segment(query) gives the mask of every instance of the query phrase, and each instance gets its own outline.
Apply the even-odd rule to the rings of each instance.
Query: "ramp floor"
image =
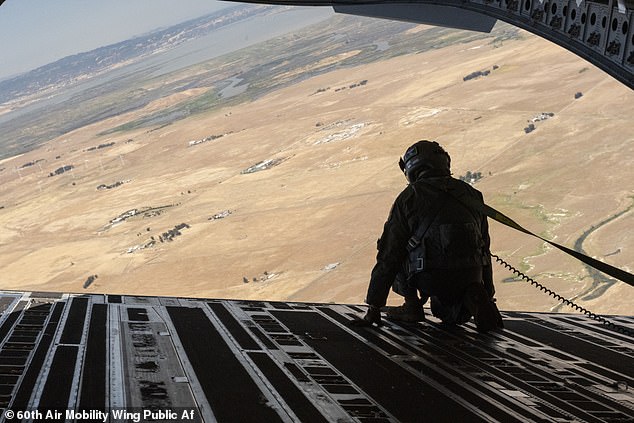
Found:
[[[388,321],[380,328],[352,328],[346,323],[364,313],[364,306],[104,295],[0,292],[0,411],[2,421],[16,420],[137,421],[260,422],[621,422],[634,422],[634,339],[580,315],[504,312],[505,330],[479,335],[472,323],[457,328],[445,327],[432,317],[419,324],[400,324]],[[634,317],[618,316],[611,320],[634,332]]]

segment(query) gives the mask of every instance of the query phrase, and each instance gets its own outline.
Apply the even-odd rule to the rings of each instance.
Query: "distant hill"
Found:
[[[241,6],[126,42],[71,57],[28,73],[11,88],[13,99],[10,103],[0,103],[0,159],[27,152],[44,143],[82,127],[144,108],[152,102],[181,93],[187,93],[180,101],[122,121],[100,133],[105,135],[141,127],[162,126],[212,109],[255,99],[275,90],[341,67],[350,67],[398,56],[480,39],[496,43],[518,37],[516,28],[500,24],[489,34],[432,27],[414,31],[415,24],[372,19],[349,19],[344,15],[334,17],[309,31],[311,19],[304,20],[300,12],[281,7],[261,6]],[[197,66],[194,62],[177,70],[164,71],[163,67],[177,66],[179,59],[191,53],[191,45],[201,49],[210,48],[219,40],[226,42],[236,41],[236,50],[213,58],[202,58]],[[283,36],[272,35],[271,25],[302,25],[305,20],[307,31]],[[236,38],[251,35],[253,40],[268,40],[249,44]],[[240,85],[240,89],[233,95],[225,91],[233,84]],[[102,64],[97,67],[97,57]]]
[[[171,49],[178,45],[205,35],[219,28],[262,13],[269,12],[276,7],[239,4],[232,7],[164,29],[156,31],[124,41],[67,57],[12,78],[0,82],[0,104],[6,103],[47,90],[60,88],[80,79],[97,75],[116,66],[133,62],[153,54]]]

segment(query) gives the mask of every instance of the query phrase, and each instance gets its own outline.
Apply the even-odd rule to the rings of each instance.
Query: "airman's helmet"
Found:
[[[450,156],[436,141],[421,140],[409,147],[399,162],[399,166],[405,175],[409,183],[416,181],[422,174],[432,174],[435,176],[450,175]]]

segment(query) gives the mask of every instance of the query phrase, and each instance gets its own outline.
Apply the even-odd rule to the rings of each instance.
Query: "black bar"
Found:
[[[293,309],[289,304],[282,302],[268,301],[268,303],[276,309],[285,310],[291,310]]]
[[[213,303],[211,302],[207,304],[216,315],[238,343],[241,348],[248,350],[261,350],[260,346],[255,341],[246,331],[242,325],[235,319],[222,303]]]
[[[20,375],[24,372],[24,368],[23,363],[21,364],[8,365],[4,363],[0,366],[0,375]]]
[[[588,342],[574,337],[564,332],[553,330],[532,322],[516,320],[508,320],[504,325],[510,330],[557,349],[569,352],[583,359],[597,364],[629,377],[634,377],[634,366],[632,358],[625,354],[620,354],[612,350]]]
[[[48,352],[58,326],[59,319],[65,305],[64,301],[56,303],[48,323],[46,327],[27,370],[14,398],[11,407],[16,410],[22,410],[26,409],[33,390]]]
[[[318,313],[310,312],[297,313],[282,311],[272,311],[270,312],[294,333],[298,335],[308,333],[314,336],[303,338],[304,342],[310,346],[343,374],[400,421],[409,422],[428,421],[433,422],[484,421],[459,403],[419,379],[385,356],[350,334]]]
[[[78,350],[78,346],[71,346],[61,345],[57,347],[38,406],[38,410],[56,410],[61,412],[63,417],[68,405],[76,364]]]
[[[49,320],[49,326],[52,322],[53,323],[57,324],[59,321],[64,308],[66,303],[64,302],[60,302],[56,303],[51,314],[51,316]]]
[[[16,334],[15,330],[10,338],[6,341],[8,342],[25,343],[34,343],[37,337],[37,333],[30,333],[27,335]]]
[[[554,319],[573,325],[579,328],[586,328],[591,327],[593,331],[621,342],[630,343],[634,342],[634,337],[628,336],[619,332],[615,329],[611,329],[608,325],[599,325],[595,323],[592,326],[587,323],[588,317],[583,315],[584,322],[565,316],[555,316]],[[619,322],[619,319],[615,318],[617,316],[603,316],[613,323]],[[627,329],[627,324],[621,326]],[[633,323],[624,321],[623,323]]]
[[[80,344],[83,332],[85,317],[87,310],[88,298],[84,297],[74,297],[72,300],[69,312],[67,317],[62,335],[60,341],[63,344]]]
[[[7,408],[10,403],[12,397],[9,395],[0,395],[0,408]]]
[[[146,308],[132,308],[132,307],[127,309],[128,319],[128,320],[132,321],[145,322],[149,321],[148,312]]]
[[[19,376],[17,375],[0,375],[0,385],[15,385],[17,382]]]
[[[447,340],[442,342],[438,338],[438,334],[433,335],[429,334],[423,335],[421,329],[410,329],[422,337],[432,338],[422,346],[423,355],[428,354],[428,359],[432,364],[432,369],[422,371],[430,375],[435,373],[433,364],[437,359],[441,367],[446,362],[445,370],[460,378],[462,373],[473,374],[479,379],[478,373],[487,372],[493,376],[511,383],[518,389],[524,391],[537,398],[577,417],[584,421],[596,421],[593,417],[561,397],[560,390],[555,393],[549,392],[546,386],[552,384],[558,387],[561,380],[557,374],[537,366],[527,363],[516,362],[518,359],[530,361],[535,358],[514,348],[505,348],[505,352],[489,350],[485,340],[475,338],[463,343],[459,349],[451,348],[455,341]],[[526,420],[534,418],[532,414],[526,415],[526,410],[505,395],[494,395],[488,394]],[[510,421],[513,417],[497,416],[502,410],[487,410],[488,404],[477,399],[471,404],[477,404],[480,409],[501,421]],[[539,410],[553,417],[560,417],[561,413],[552,411],[548,406]],[[468,395],[462,394],[459,386],[454,389],[457,394],[466,399]],[[413,367],[418,369],[422,364],[407,362]],[[509,331],[505,330],[503,335],[508,336]],[[419,354],[418,350],[413,349],[414,353]],[[392,337],[386,332],[385,336]],[[466,367],[461,368],[462,362]],[[588,395],[587,389],[583,394]],[[468,370],[470,366],[474,370]],[[596,397],[596,393],[590,395]]]
[[[328,420],[323,416],[300,390],[274,362],[268,355],[262,352],[250,352],[249,356],[262,372],[299,419],[300,422],[305,423],[322,422],[327,423]]]
[[[298,381],[303,382],[309,382],[309,378],[306,375],[298,366],[293,363],[287,363],[289,362],[285,363],[285,367]]]
[[[366,329],[354,328],[354,327],[350,329],[363,334],[361,335],[390,355],[408,355],[408,352],[391,344],[391,343],[385,341],[376,335],[374,331],[370,331]],[[340,314],[327,307],[318,307],[319,310],[335,320],[343,324],[346,324],[350,321]]]
[[[266,349],[271,350],[275,350],[279,348],[258,328],[254,326],[250,326],[249,329],[252,333],[254,333],[259,340],[263,343]]]
[[[106,332],[107,314],[107,310],[108,306],[104,304],[93,304],[83,368],[81,391],[79,405],[79,410],[100,410],[104,411],[106,406],[106,373],[107,351],[107,340],[108,336]]]
[[[21,313],[19,312],[13,312],[8,315],[6,319],[0,327],[0,342],[4,339],[17,320]]]
[[[177,333],[215,416],[219,422],[282,422],[281,417],[270,407],[265,404],[263,393],[201,309],[181,307],[166,307]]]
[[[13,392],[14,386],[15,385],[0,385],[0,396],[5,396],[9,395]]]

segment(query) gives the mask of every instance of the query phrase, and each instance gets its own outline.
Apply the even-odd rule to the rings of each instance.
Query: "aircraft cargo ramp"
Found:
[[[505,330],[479,335],[472,323],[460,328],[445,328],[432,317],[420,324],[397,324],[386,320],[383,328],[351,328],[346,322],[363,315],[364,307],[348,305],[100,295],[0,292],[0,403],[2,421],[23,420],[127,421],[314,422],[494,422],[554,421],[559,422],[626,422],[634,417],[634,339],[581,315],[505,312]],[[634,330],[634,317],[617,316],[610,319],[630,331]]]

